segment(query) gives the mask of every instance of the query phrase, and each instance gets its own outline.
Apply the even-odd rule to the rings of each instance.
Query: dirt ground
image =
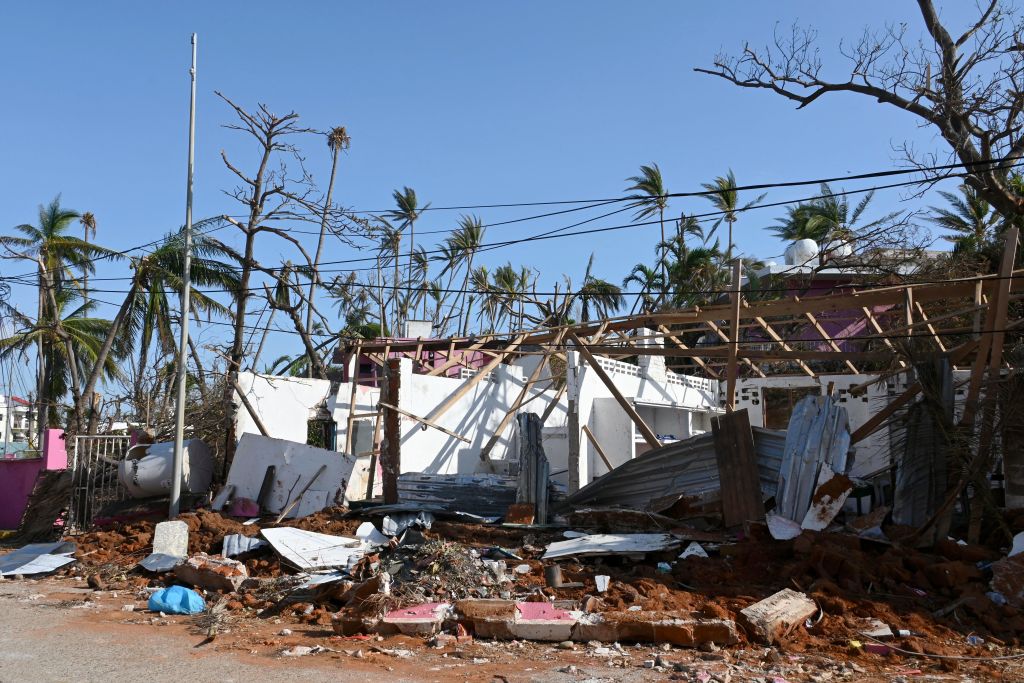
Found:
[[[209,619],[156,615],[145,610],[150,591],[176,582],[173,575],[147,575],[134,566],[151,550],[153,521],[137,520],[77,537],[77,564],[47,579],[0,581],[0,621],[9,620],[8,652],[32,653],[9,639],[23,636],[20,613],[54,624],[37,630],[38,634],[56,628],[77,638],[91,634],[109,646],[59,660],[0,655],[0,681],[48,680],[101,680],[114,663],[130,674],[138,657],[121,654],[124,642],[154,649],[175,666],[199,666],[192,680],[235,680],[214,672],[255,665],[286,675],[301,670],[308,681],[325,674],[401,680],[545,681],[608,680],[763,681],[1024,680],[1024,619],[1017,609],[990,601],[991,563],[1001,558],[999,550],[944,542],[927,551],[863,540],[848,534],[807,534],[788,542],[775,541],[753,528],[737,537],[676,527],[674,535],[699,537],[711,550],[710,557],[676,560],[677,550],[635,561],[622,558],[567,560],[561,564],[564,580],[582,583],[581,587],[554,589],[546,584],[541,556],[547,543],[562,538],[561,530],[477,525],[438,521],[414,545],[382,550],[353,570],[355,580],[370,579],[391,561],[403,565],[389,597],[354,608],[332,590],[298,597],[286,590],[291,572],[268,547],[242,556],[252,584],[227,593],[204,592],[209,605],[218,605],[220,618],[212,640]],[[331,622],[336,615],[441,600],[483,596],[554,602],[566,608],[623,615],[738,619],[739,611],[783,588],[802,590],[819,605],[819,614],[770,648],[753,641],[741,630],[737,646],[687,649],[649,643],[549,643],[469,639],[437,647],[427,638],[336,635]],[[225,533],[257,534],[260,528],[206,510],[182,515],[190,530],[189,552],[219,553]],[[360,522],[336,508],[291,523],[321,533],[352,535]],[[873,618],[909,632],[886,642],[887,653],[859,634]],[[512,581],[491,581],[478,558],[504,553],[523,559],[506,559]],[[597,593],[594,578],[598,573],[612,577],[608,591]],[[301,656],[285,655],[296,647],[317,649]]]

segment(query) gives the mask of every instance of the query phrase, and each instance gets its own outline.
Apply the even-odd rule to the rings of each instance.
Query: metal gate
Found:
[[[69,516],[69,529],[73,531],[84,531],[91,527],[97,514],[108,504],[126,499],[129,495],[118,479],[118,465],[124,458],[130,446],[130,436],[91,435],[93,436],[75,436],[72,463],[72,492]]]

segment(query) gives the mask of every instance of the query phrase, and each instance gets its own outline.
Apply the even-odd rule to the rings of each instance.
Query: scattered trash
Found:
[[[668,550],[681,544],[679,540],[668,534],[597,534],[556,542],[549,545],[542,559],[553,559],[563,557],[571,557],[613,555],[640,557],[647,553]]]
[[[153,612],[160,612],[170,614],[182,614],[186,615],[202,613],[207,609],[204,599],[194,590],[181,586],[173,586],[158,591],[151,596],[148,601],[148,609]]]
[[[266,546],[266,541],[256,537],[250,537],[239,534],[229,534],[224,536],[222,554],[225,557],[234,557],[244,553],[253,551]]]
[[[75,544],[70,542],[57,542],[53,543],[36,543],[26,545],[16,550],[0,555],[0,576],[28,576],[49,573],[76,561],[74,556]]]
[[[594,580],[595,578],[596,589],[599,593],[603,593],[607,591],[609,587],[610,583],[610,576],[606,575],[595,575]]]
[[[703,547],[698,543],[694,541],[689,544],[678,557],[680,559],[684,559],[690,557],[708,558],[709,556]]]
[[[261,533],[279,555],[295,567],[306,570],[337,567],[346,567],[364,555],[360,539],[335,536],[287,527],[279,527],[270,529],[262,529]]]

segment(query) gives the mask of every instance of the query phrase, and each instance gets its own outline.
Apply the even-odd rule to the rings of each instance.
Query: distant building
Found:
[[[0,451],[0,456],[16,453],[24,449],[35,429],[34,413],[30,402],[17,396],[9,395],[0,395]]]

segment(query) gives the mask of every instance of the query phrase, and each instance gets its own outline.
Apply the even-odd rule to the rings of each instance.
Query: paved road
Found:
[[[153,628],[96,623],[82,615],[83,610],[52,606],[48,597],[29,599],[49,586],[26,582],[4,581],[0,583],[0,683],[100,682],[131,681],[140,683],[269,682],[300,680],[307,683],[384,680],[386,672],[355,670],[347,666],[348,660],[320,663],[220,652],[200,653],[193,648],[195,639],[184,637],[180,630]],[[386,679],[397,683],[411,679],[392,672]]]

